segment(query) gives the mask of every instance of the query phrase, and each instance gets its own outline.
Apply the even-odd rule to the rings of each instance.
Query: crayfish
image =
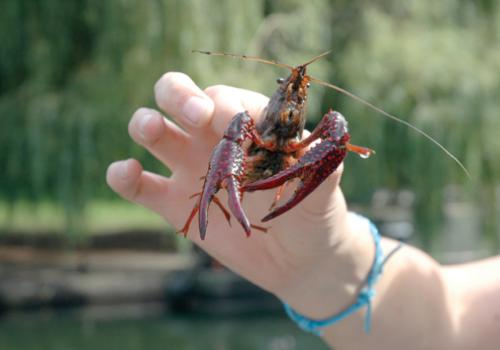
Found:
[[[231,120],[221,140],[213,149],[201,192],[193,196],[200,196],[181,231],[186,236],[191,223],[198,211],[200,239],[205,239],[208,222],[208,208],[212,201],[218,205],[229,223],[231,211],[248,237],[252,228],[266,232],[266,228],[251,224],[241,206],[242,193],[279,187],[271,210],[261,221],[266,222],[292,209],[311,193],[331,174],[335,171],[345,158],[348,151],[355,152],[365,159],[375,152],[371,149],[351,144],[346,119],[338,112],[331,110],[325,114],[319,123],[308,137],[302,139],[305,122],[305,114],[308,91],[311,81],[329,87],[347,95],[387,116],[411,128],[432,141],[461,166],[467,174],[467,171],[460,161],[429,135],[405,121],[390,114],[344,89],[309,76],[306,72],[307,66],[329,53],[324,53],[303,64],[294,67],[278,62],[260,58],[223,53],[196,51],[207,55],[227,56],[246,59],[288,68],[291,72],[287,79],[277,79],[278,86],[256,124],[246,110],[238,113]],[[275,206],[286,183],[297,177],[299,182],[292,196],[282,205]],[[228,191],[228,204],[230,213],[215,195],[222,187]],[[307,147],[317,140],[319,141],[307,151]]]

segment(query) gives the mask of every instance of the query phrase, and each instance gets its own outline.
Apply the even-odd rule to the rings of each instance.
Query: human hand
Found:
[[[319,188],[291,211],[269,222],[267,235],[255,230],[250,238],[246,237],[243,230],[233,218],[233,224],[230,228],[217,206],[211,206],[206,240],[199,239],[197,225],[193,223],[188,237],[212,256],[231,269],[286,301],[296,309],[314,317],[330,316],[337,308],[342,295],[351,295],[365,277],[373,256],[352,257],[352,247],[358,243],[351,239],[353,230],[368,231],[353,216],[349,216],[339,184],[342,165]],[[220,139],[229,121],[236,113],[247,110],[254,119],[258,119],[268,100],[265,96],[251,91],[221,85],[209,87],[203,91],[187,76],[181,73],[167,73],[155,84],[155,95],[158,106],[175,121],[177,125],[152,109],[142,108],[136,111],[129,124],[129,132],[133,140],[144,147],[172,170],[172,176],[168,178],[143,170],[138,161],[132,159],[112,163],[108,170],[107,179],[110,186],[124,198],[147,207],[163,217],[178,230],[183,226],[195,202],[190,196],[203,188],[200,177],[206,174],[209,158],[213,148]],[[252,224],[260,224],[260,219],[265,216],[274,196],[274,190],[244,194],[243,207]],[[344,264],[352,264],[352,259],[362,259],[359,271],[346,270]],[[317,302],[327,294],[337,299],[329,304],[332,308],[325,308],[324,303]],[[323,281],[326,275],[336,276],[346,282],[341,287],[334,281]],[[224,204],[227,199],[224,189],[218,195]],[[295,186],[288,186],[283,198],[288,197]],[[370,241],[369,235],[363,236]]]

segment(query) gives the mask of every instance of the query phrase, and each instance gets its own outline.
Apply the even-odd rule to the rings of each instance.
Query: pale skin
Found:
[[[206,240],[200,240],[195,219],[187,237],[226,266],[289,304],[297,311],[311,318],[322,319],[337,313],[352,304],[369,271],[374,255],[374,245],[366,222],[349,212],[339,184],[343,166],[292,211],[269,222],[269,232],[265,234],[255,230],[249,239],[234,219],[230,228],[217,206],[211,205]],[[322,336],[326,343],[337,349],[499,349],[500,342],[500,257],[458,266],[442,267],[424,252],[406,245],[389,260],[377,285],[373,306],[372,332],[368,335],[363,331],[364,309],[332,326],[325,328]],[[232,116],[246,109],[257,120],[268,100],[266,96],[250,91],[220,85],[201,90],[187,75],[180,73],[167,73],[155,84],[155,97],[160,110],[173,120],[168,119],[155,109],[141,108],[135,112],[129,124],[129,133],[134,141],[145,148],[172,170],[172,176],[168,178],[143,170],[139,162],[133,159],[114,162],[108,169],[107,181],[111,188],[124,198],[156,212],[175,228],[181,228],[193,206],[195,199],[189,199],[190,195],[201,190],[200,176],[205,175],[211,150],[218,141]],[[274,190],[245,194],[243,205],[252,223],[259,224],[273,200]],[[388,253],[397,243],[383,238],[383,250]],[[219,193],[222,203],[227,201],[222,189]],[[293,185],[288,187],[283,196],[293,191]]]

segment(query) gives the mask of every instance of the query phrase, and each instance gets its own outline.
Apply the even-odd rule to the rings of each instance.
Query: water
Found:
[[[10,315],[0,319],[0,349],[17,350],[33,349],[42,350],[93,350],[104,349],[108,350],[165,349],[187,350],[200,349],[224,350],[229,349],[245,350],[264,349],[274,350],[313,349],[323,350],[328,349],[319,338],[301,331],[290,321],[282,316],[212,317],[177,317],[161,314],[138,317],[131,315],[118,318],[78,314],[66,312],[60,313],[43,313]]]

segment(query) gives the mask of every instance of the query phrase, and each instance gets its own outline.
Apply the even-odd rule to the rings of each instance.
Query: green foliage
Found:
[[[192,48],[250,54],[296,64],[330,48],[334,51],[329,57],[314,64],[309,71],[313,76],[343,86],[428,132],[464,161],[473,177],[469,182],[458,167],[437,148],[407,128],[385,119],[356,102],[325,88],[313,87],[309,102],[310,128],[331,105],[349,118],[354,143],[377,149],[377,156],[368,162],[349,157],[344,185],[350,199],[367,202],[375,188],[409,188],[417,194],[417,220],[429,233],[438,228],[445,185],[467,185],[478,201],[494,201],[493,190],[498,182],[500,151],[498,136],[500,119],[496,117],[500,90],[500,11],[495,1],[417,0],[408,1],[324,0],[299,1],[161,0],[142,2],[138,0],[75,0],[62,2],[54,0],[5,0],[0,13],[0,114],[0,162],[4,170],[0,174],[0,198],[13,206],[19,200],[54,201],[65,208],[67,230],[82,231],[86,226],[85,207],[90,198],[114,198],[104,181],[105,169],[112,160],[130,157],[138,158],[147,169],[169,175],[167,170],[127,136],[127,123],[135,109],[141,106],[154,107],[152,86],[163,73],[170,70],[184,71],[203,87],[215,84],[229,84],[270,94],[275,88],[274,78],[287,74],[282,69],[249,62],[191,54]],[[485,218],[490,233],[495,231],[498,208],[491,204]],[[424,241],[432,241],[432,233]]]
[[[495,201],[483,196],[481,188],[493,188],[498,181],[500,166],[500,149],[497,136],[500,129],[500,121],[497,115],[500,92],[500,45],[498,39],[500,32],[500,12],[493,6],[477,3],[450,1],[431,2],[423,1],[410,1],[383,7],[377,5],[365,6],[363,10],[365,31],[361,40],[352,43],[346,51],[343,62],[343,78],[356,92],[429,133],[463,161],[473,176],[468,180],[458,167],[438,149],[408,129],[396,125],[391,121],[372,118],[372,111],[361,110],[358,106],[345,106],[344,110],[349,112],[352,127],[356,132],[356,138],[372,145],[378,150],[377,161],[361,165],[377,175],[366,179],[367,187],[387,186],[391,188],[410,187],[417,193],[417,212],[422,232],[430,230],[441,215],[443,188],[450,184],[464,184],[476,192],[476,200],[493,206],[490,215],[495,215]],[[496,232],[492,227],[488,233],[494,238]],[[355,184],[350,182],[349,187],[355,191]],[[356,118],[361,113],[370,116]]]

